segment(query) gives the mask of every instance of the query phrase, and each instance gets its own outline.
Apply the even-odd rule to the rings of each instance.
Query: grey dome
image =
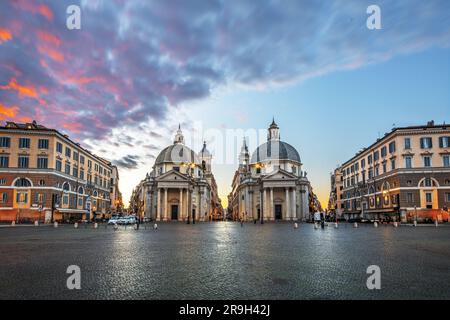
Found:
[[[158,156],[155,161],[155,165],[166,163],[194,163],[199,164],[200,162],[195,152],[189,148],[182,144],[175,144],[170,146],[169,146],[162,150]]]
[[[301,163],[299,154],[295,148],[288,143],[277,140],[271,140],[259,146],[252,155],[250,163],[254,163],[272,160],[288,160],[295,161]]]

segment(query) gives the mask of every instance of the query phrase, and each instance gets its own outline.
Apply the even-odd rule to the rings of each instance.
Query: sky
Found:
[[[281,138],[299,151],[303,166],[322,204],[326,205],[330,188],[330,171],[395,126],[424,124],[430,120],[450,123],[450,1],[403,1],[261,1],[181,0],[151,1],[96,0],[84,1],[18,1],[0,1],[0,121],[37,122],[64,132],[98,155],[110,160],[119,167],[121,192],[127,204],[133,188],[150,171],[158,153],[171,142],[180,123],[188,145],[198,152],[205,140],[214,157],[213,170],[225,206],[243,137],[247,136],[251,153],[265,138],[265,132],[273,117],[280,127]],[[67,7],[74,4],[81,8],[81,29],[70,30],[66,27]],[[377,4],[381,11],[381,29],[369,30],[366,25],[368,5]]]

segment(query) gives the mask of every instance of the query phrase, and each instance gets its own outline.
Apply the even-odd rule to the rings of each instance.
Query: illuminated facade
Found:
[[[130,208],[141,216],[158,221],[206,221],[214,219],[218,211],[222,211],[215,180],[211,170],[212,157],[205,144],[199,155],[185,145],[184,137],[180,127],[179,127],[173,143],[160,152],[156,159],[151,172],[139,184],[134,190],[130,203]]]
[[[106,217],[109,213],[111,204],[110,197],[111,187],[110,183],[112,167],[110,162],[93,154],[56,130],[47,128],[34,122],[22,123],[7,122],[5,126],[0,126],[0,221],[61,221],[100,218]]]
[[[445,220],[448,215],[447,211],[450,204],[450,125],[435,125],[432,120],[425,126],[418,126],[395,128],[384,136],[346,162],[338,169],[342,175],[343,189],[342,194],[343,212],[346,218],[364,218],[373,219],[387,216],[405,221],[431,219]]]
[[[302,171],[302,164],[297,150],[289,144],[280,140],[279,128],[274,120],[268,129],[268,141],[259,146],[254,152],[251,158],[245,140],[244,140],[239,158],[239,167],[234,176],[232,183],[232,191],[228,197],[230,214],[234,220],[263,220],[268,221],[281,220],[296,221],[309,219],[309,197],[311,189],[310,184],[306,176],[306,172]]]

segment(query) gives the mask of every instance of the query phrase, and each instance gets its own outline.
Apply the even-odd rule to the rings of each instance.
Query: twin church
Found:
[[[239,166],[234,175],[232,182],[232,190],[228,197],[228,212],[234,220],[252,221],[256,220],[271,221],[279,220],[296,221],[309,219],[309,200],[312,192],[310,184],[302,167],[301,159],[297,150],[288,143],[281,141],[279,128],[274,119],[268,129],[267,141],[261,145],[250,155],[245,138],[239,156]],[[185,145],[183,134],[179,126],[173,144],[163,149],[157,157],[152,169],[133,191],[130,206],[133,210],[148,218],[158,221],[183,221],[188,222],[213,220],[223,218],[223,209],[218,194],[216,181],[211,171],[212,156],[204,143],[203,148],[197,153]]]

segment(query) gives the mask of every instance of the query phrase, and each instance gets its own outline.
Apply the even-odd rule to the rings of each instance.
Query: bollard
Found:
[[[117,231],[118,230],[118,226],[115,222],[113,226],[114,231]]]
[[[54,228],[57,228],[58,226],[58,222],[55,221],[54,224]]]
[[[435,220],[435,227],[438,227],[438,220]]]
[[[138,230],[138,225],[136,224],[133,225],[134,230]]]
[[[356,222],[355,221],[353,227],[356,228],[358,228],[358,223]]]
[[[153,229],[156,230],[158,229],[158,227],[157,223],[154,223]]]
[[[94,223],[94,229],[97,229],[98,227],[98,223]]]
[[[15,221],[12,221],[11,224],[11,226],[15,226],[16,222],[15,224]]]
[[[35,221],[34,224],[35,226],[39,226],[39,221]]]
[[[339,223],[335,222],[334,226],[337,230],[338,226],[338,224]]]
[[[375,220],[374,225],[374,227],[377,228],[378,226],[378,224]]]
[[[294,224],[294,229],[298,229],[298,224],[296,221]]]
[[[314,224],[314,229],[318,229],[318,226],[316,222]]]
[[[397,228],[398,226],[398,224],[395,220],[394,225],[394,227]]]
[[[417,221],[415,220],[413,224],[414,227],[417,227]]]
[[[75,222],[74,224],[74,228],[77,229],[78,227],[78,222]]]

